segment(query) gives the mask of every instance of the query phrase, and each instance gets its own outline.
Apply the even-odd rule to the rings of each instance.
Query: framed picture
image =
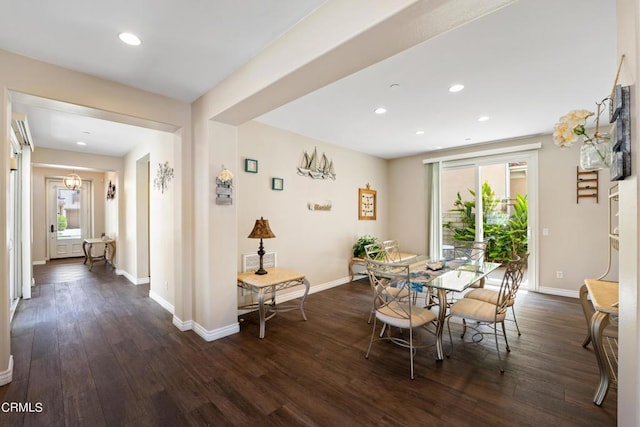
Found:
[[[258,173],[258,161],[253,159],[246,158],[245,161],[245,172],[252,173]]]
[[[272,178],[272,190],[281,191],[283,190],[283,179],[281,178]]]
[[[367,183],[367,188],[359,188],[358,195],[358,214],[359,220],[376,220],[377,206],[376,207],[377,198],[377,194],[375,190],[371,190]]]

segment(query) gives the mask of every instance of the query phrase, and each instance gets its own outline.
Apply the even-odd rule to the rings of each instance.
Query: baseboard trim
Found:
[[[174,326],[178,329],[183,332],[194,329],[193,328],[193,322],[192,320],[186,321],[184,321],[180,319],[176,316],[174,314],[172,322]]]
[[[208,342],[223,338],[227,336],[232,335],[239,332],[240,328],[239,323],[236,323],[229,325],[213,330],[207,330],[196,322],[193,322],[193,331],[201,337]]]
[[[147,284],[150,283],[150,277],[135,278],[135,277],[126,271],[124,270],[116,269],[116,274],[125,276],[132,284],[137,285]]]
[[[351,276],[348,276],[331,281],[316,285],[312,285],[309,290],[309,295],[336,287],[351,282]],[[300,298],[304,295],[304,288],[300,288],[288,293],[280,295],[276,294],[276,303],[286,302],[293,299]]]
[[[13,357],[11,354],[9,357],[9,362],[7,370],[0,372],[0,386],[6,385],[12,381],[13,367],[14,363],[13,362]]]
[[[43,260],[39,261],[32,261],[32,265],[44,265],[46,264],[46,260]]]
[[[555,295],[559,296],[575,298],[579,298],[579,290],[570,290],[557,288],[547,287],[539,287],[537,292],[545,294]]]
[[[149,297],[170,313],[174,314],[175,309],[173,305],[167,301],[162,297],[154,291],[150,290],[149,293]]]
[[[183,331],[192,330],[206,341],[213,341],[240,332],[240,324],[236,323],[213,330],[207,330],[195,321],[182,321],[174,315],[173,323],[179,330]],[[309,294],[311,294],[333,288],[350,282],[352,277],[348,276],[328,282],[310,287]],[[298,298],[301,298],[304,294],[304,287],[288,293],[276,296],[276,303],[281,303]],[[251,310],[241,310],[245,313]]]

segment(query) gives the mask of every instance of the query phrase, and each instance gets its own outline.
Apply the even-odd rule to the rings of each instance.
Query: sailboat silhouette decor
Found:
[[[319,158],[316,147],[310,155],[305,151],[300,165],[297,169],[300,176],[307,176],[313,179],[329,179],[334,180],[336,179],[336,175],[332,160],[329,160],[325,154],[323,153],[321,157]]]

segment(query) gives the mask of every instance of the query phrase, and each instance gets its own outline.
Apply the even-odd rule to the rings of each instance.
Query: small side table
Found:
[[[105,261],[105,263],[109,263],[114,269],[115,267],[114,262],[116,250],[116,241],[113,239],[92,238],[90,239],[84,239],[82,246],[85,258],[84,264],[88,263],[89,271],[92,271],[93,263],[97,261]],[[101,255],[93,256],[92,249],[94,244],[104,244],[104,251]]]
[[[299,272],[277,267],[266,268],[268,273],[264,275],[258,275],[253,272],[238,273],[237,280],[237,286],[258,294],[258,303],[238,307],[241,309],[254,309],[257,307],[259,312],[260,326],[259,338],[264,338],[266,321],[272,318],[279,312],[284,312],[300,308],[303,319],[307,320],[304,310],[304,303],[309,291],[310,285],[304,274]],[[285,289],[299,285],[305,286],[305,291],[299,306],[295,304],[281,304],[276,307],[276,292]],[[265,295],[270,293],[270,301],[265,306]],[[271,312],[267,317],[267,311]]]

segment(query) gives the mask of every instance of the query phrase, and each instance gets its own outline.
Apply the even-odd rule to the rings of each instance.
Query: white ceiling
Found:
[[[523,0],[427,42],[259,117],[261,122],[387,159],[436,149],[551,132],[557,118],[574,108],[591,108],[611,91],[617,65],[615,38],[615,3],[609,0]],[[115,0],[100,3],[79,0],[33,1],[0,0],[0,21],[0,48],[68,68],[189,102],[206,92],[320,5],[323,0],[245,0],[238,2],[215,0],[191,0],[189,6],[170,0]],[[145,129],[19,103],[13,108],[27,112],[35,145],[121,156],[128,151]],[[118,41],[117,32],[126,30],[138,33],[144,42],[140,49],[126,46]],[[453,83],[464,83],[464,91],[452,95],[447,89]],[[388,113],[380,117],[372,112],[377,106],[386,106]],[[486,123],[476,121],[482,114],[491,117]],[[76,145],[78,139],[88,143],[84,148]]]

